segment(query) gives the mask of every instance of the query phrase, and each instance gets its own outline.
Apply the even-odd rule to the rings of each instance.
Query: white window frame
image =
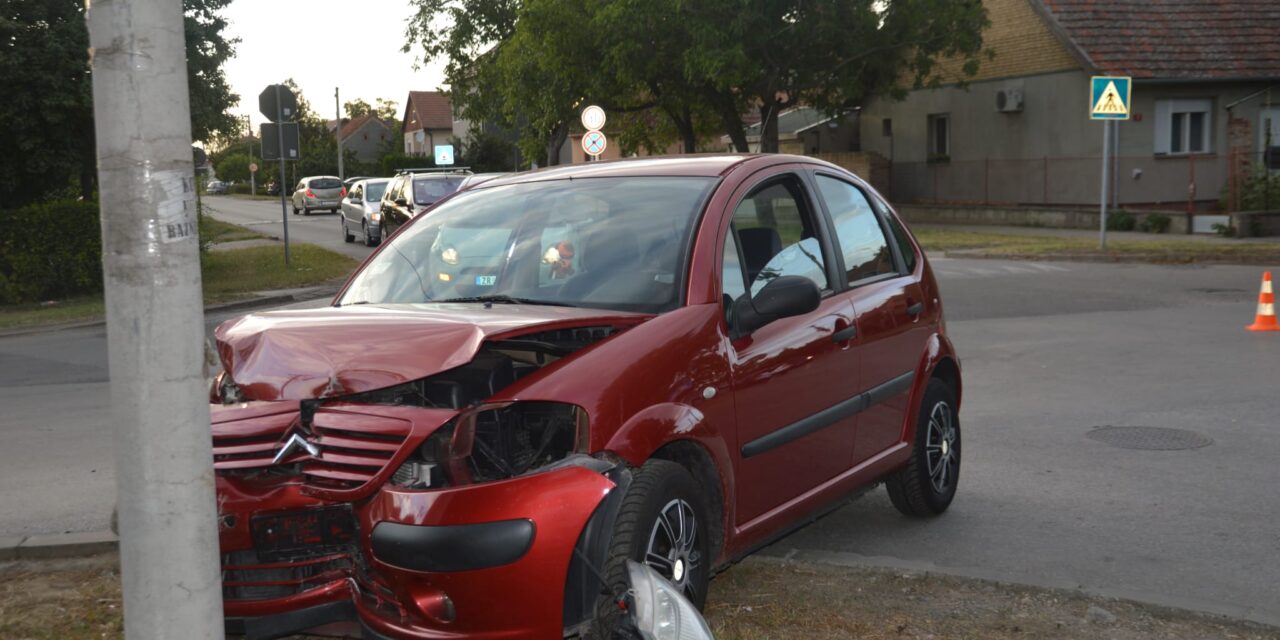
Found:
[[[1157,100],[1155,107],[1154,131],[1155,153],[1159,155],[1181,156],[1213,153],[1213,100],[1209,98],[1197,99],[1169,99]],[[1190,150],[1191,117],[1192,113],[1203,113],[1203,123],[1200,143],[1201,148],[1197,150]],[[1177,150],[1173,149],[1173,141],[1172,128],[1177,114],[1182,114],[1180,136],[1183,148]]]

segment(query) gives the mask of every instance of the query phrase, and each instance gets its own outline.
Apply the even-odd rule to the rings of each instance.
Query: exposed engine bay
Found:
[[[416,380],[380,389],[300,401],[300,422],[309,428],[318,408],[331,403],[345,403],[404,406],[454,410],[462,413],[431,435],[392,475],[390,483],[398,487],[422,489],[498,480],[518,476],[586,451],[588,430],[586,413],[574,405],[555,402],[529,402],[485,403],[505,388],[540,369],[619,332],[615,326],[591,326],[532,333],[485,341],[469,363]],[[224,404],[244,402],[244,393],[229,377],[224,375],[215,382],[214,398]]]

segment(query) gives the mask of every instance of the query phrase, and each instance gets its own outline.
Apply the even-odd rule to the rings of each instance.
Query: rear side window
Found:
[[[843,255],[849,284],[863,280],[897,272],[892,252],[878,218],[863,192],[852,184],[824,175],[817,175],[817,184],[833,220],[840,250]]]
[[[421,205],[431,204],[456,191],[464,178],[427,178],[413,181],[415,203]]]
[[[314,189],[336,189],[342,187],[342,183],[340,180],[331,178],[323,178],[319,179],[311,180],[310,187]]]
[[[887,207],[882,206],[882,210],[885,211],[884,217],[888,221],[889,227],[905,263],[905,268],[907,273],[913,273],[916,267],[917,259],[914,246],[912,244],[905,229],[895,216],[887,212]]]

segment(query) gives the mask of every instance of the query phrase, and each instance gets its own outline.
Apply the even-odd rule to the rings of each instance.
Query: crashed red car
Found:
[[[561,638],[607,627],[629,558],[648,563],[701,607],[713,572],[794,527],[857,488],[884,480],[895,507],[913,517],[943,513],[956,492],[960,460],[960,368],[945,328],[939,291],[927,260],[892,209],[866,183],[841,168],[811,158],[766,155],[659,158],[585,164],[499,178],[451,197],[401,229],[356,272],[328,309],[261,312],[224,324],[215,334],[224,370],[212,389],[213,431],[226,617],[230,630],[268,638],[308,629],[385,638]]]

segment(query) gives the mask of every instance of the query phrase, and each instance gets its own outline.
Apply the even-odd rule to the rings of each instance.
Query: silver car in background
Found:
[[[342,200],[340,221],[342,236],[345,242],[354,242],[356,228],[360,229],[360,235],[367,246],[373,247],[380,244],[383,234],[382,225],[381,200],[390,178],[370,178],[359,180],[353,183],[347,196]]]
[[[294,190],[292,197],[292,209],[296,216],[300,211],[305,215],[309,215],[313,209],[327,209],[332,213],[336,213],[341,205],[341,201],[346,195],[346,190],[342,183],[341,179],[335,176],[312,176],[302,178]]]

